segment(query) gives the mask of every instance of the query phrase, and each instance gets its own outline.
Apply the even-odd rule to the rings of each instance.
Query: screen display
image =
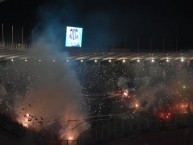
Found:
[[[67,26],[66,31],[66,41],[65,46],[68,47],[81,47],[82,45],[82,38],[83,28],[75,27]]]

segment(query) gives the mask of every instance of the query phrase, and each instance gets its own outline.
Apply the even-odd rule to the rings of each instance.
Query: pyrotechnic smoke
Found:
[[[127,83],[131,80],[123,77],[119,77],[117,85],[119,85],[117,86],[124,89],[128,89],[128,84]]]
[[[181,62],[175,61],[171,63],[158,61],[153,63],[151,62],[144,62],[140,64],[138,63],[131,63],[127,66],[122,67],[118,72],[113,71],[113,66],[110,72],[115,74],[109,78],[114,77],[114,80],[118,80],[116,85],[122,89],[122,93],[125,93],[124,89],[128,89],[128,94],[133,94],[130,100],[126,99],[124,102],[125,107],[130,108],[137,109],[136,113],[143,111],[149,112],[154,114],[161,110],[170,110],[173,114],[185,113],[189,103],[191,108],[192,106],[191,104],[193,100],[192,95],[193,95],[192,88],[192,79],[193,81],[191,65],[187,62]],[[120,94],[124,101],[125,96]],[[134,89],[130,88],[134,85]],[[131,87],[129,86],[131,82]],[[108,91],[108,86],[107,89]]]
[[[66,62],[67,53],[61,52],[64,46],[64,36],[65,28],[63,24],[60,25],[59,18],[52,18],[53,13],[46,13],[46,19],[42,20],[41,25],[44,29],[35,29],[33,35],[33,43],[32,41],[33,49],[27,54],[28,58],[24,61],[24,60],[15,61],[7,65],[5,70],[3,71],[4,77],[4,82],[10,82],[10,92],[9,94],[12,99],[9,103],[12,107],[11,111],[12,110],[15,112],[17,121],[27,127],[32,128],[36,130],[40,130],[46,128],[52,124],[56,122],[60,122],[60,127],[61,127],[58,131],[60,137],[64,137],[64,139],[68,139],[69,135],[66,134],[71,134],[71,138],[75,139],[79,134],[81,132],[90,126],[86,123],[82,124],[74,129],[73,128],[83,120],[88,114],[82,110],[87,110],[82,108],[83,100],[81,97],[81,87],[75,73],[69,63]],[[68,121],[70,120],[77,120],[75,121]]]
[[[17,75],[18,79],[24,76],[24,79],[20,80],[14,84],[18,87],[23,91],[27,90],[25,95],[21,96],[21,93],[18,94],[19,97],[14,99],[14,110],[18,116],[17,120],[21,123],[28,127],[34,128],[38,130],[48,126],[58,120],[61,123],[61,130],[66,130],[71,124],[68,120],[80,120],[72,124],[77,125],[82,119],[86,117],[86,113],[81,111],[81,104],[83,104],[83,100],[81,97],[81,88],[74,72],[65,61],[66,55],[65,53],[57,52],[57,49],[61,47],[59,46],[56,41],[53,45],[45,39],[51,37],[48,35],[43,35],[34,43],[35,47],[29,54],[30,59],[26,62],[14,62],[14,65],[10,66],[14,69]],[[20,85],[26,82],[25,87]],[[49,34],[54,38],[54,34]],[[84,129],[88,125],[84,125]],[[63,131],[63,133],[60,131],[61,134],[65,134]],[[78,131],[76,137],[77,137],[79,132]],[[23,87],[25,88],[20,88],[19,86]],[[53,51],[50,49],[54,49]],[[64,129],[62,127],[66,127]],[[73,131],[77,131],[76,129]]]
[[[48,43],[45,39],[50,36],[42,35],[34,44],[36,49],[32,50],[29,54],[30,59],[26,61],[18,61],[13,62],[13,65],[8,65],[6,71],[8,74],[7,80],[4,80],[10,82],[14,85],[13,98],[13,109],[17,115],[17,120],[25,126],[28,127],[34,128],[38,130],[48,126],[55,121],[61,122],[61,127],[70,127],[65,124],[71,125],[71,122],[65,122],[68,120],[80,120],[72,123],[74,125],[78,124],[82,119],[86,117],[86,113],[81,111],[81,104],[83,104],[83,100],[81,97],[81,88],[74,72],[65,61],[66,55],[65,53],[57,52],[60,47],[57,42],[52,45],[50,42]],[[50,48],[54,48],[53,52]],[[54,34],[51,34],[52,38]],[[67,130],[65,128],[61,130]],[[78,131],[75,128],[74,131]],[[85,130],[85,123],[84,128]]]
[[[153,65],[148,64],[142,65],[131,66],[130,70],[135,72],[131,75],[135,77],[133,78],[132,79],[134,84],[137,89],[136,90],[136,97],[140,104],[141,109],[143,110],[155,112],[160,109],[167,108],[172,109],[172,107],[176,105],[174,104],[179,104],[182,102],[186,102],[186,104],[191,103],[192,101],[192,88],[192,80],[193,78],[191,74],[192,70],[184,63],[175,62],[172,67],[171,64],[165,64],[165,66]]]

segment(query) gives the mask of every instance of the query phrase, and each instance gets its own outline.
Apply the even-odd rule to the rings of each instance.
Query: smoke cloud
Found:
[[[147,63],[146,61],[146,64],[142,64],[138,65],[137,64],[129,66],[129,70],[131,74],[130,77],[132,82],[136,88],[136,90],[134,93],[136,96],[136,100],[139,102],[141,111],[142,110],[149,111],[153,113],[154,113],[160,110],[167,109],[168,109],[174,112],[173,113],[179,113],[179,110],[176,112],[176,107],[180,105],[181,104],[187,104],[185,105],[187,108],[187,105],[192,103],[192,79],[193,79],[192,75],[192,71],[191,67],[189,63],[176,62],[172,62],[167,64],[164,62],[165,63],[156,62],[155,64]],[[120,79],[123,80],[127,80],[127,78],[123,78],[125,79]]]
[[[88,128],[89,126],[87,123],[77,126],[87,116],[86,109],[82,107],[83,102],[83,98],[81,97],[82,89],[77,78],[76,74],[73,70],[73,65],[65,61],[68,54],[62,51],[64,44],[64,39],[65,29],[64,25],[60,20],[60,16],[56,16],[57,12],[54,10],[51,12],[41,10],[41,20],[38,26],[33,31],[32,41],[33,49],[29,51],[25,60],[14,60],[14,62],[8,63],[2,71],[3,78],[3,82],[9,82],[7,89],[9,98],[3,99],[4,101],[8,102],[11,111],[15,112],[17,121],[27,127],[38,131],[44,129],[57,122],[60,123],[58,131],[59,136],[64,139],[69,139],[69,137],[74,139],[78,137],[79,133]],[[6,93],[1,86],[1,93]],[[44,10],[48,8],[44,8]]]

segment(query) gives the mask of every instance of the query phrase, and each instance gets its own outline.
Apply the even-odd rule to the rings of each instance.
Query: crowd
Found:
[[[150,60],[141,62],[133,61],[123,63],[122,61],[107,62],[109,61],[97,62],[92,61],[86,62],[77,62],[74,66],[81,84],[87,105],[89,109],[89,113],[92,115],[98,115],[111,114],[122,113],[128,110],[130,104],[128,100],[125,101],[122,97],[113,96],[114,91],[121,88],[121,84],[126,82],[120,82],[120,77],[127,80],[127,88],[130,92],[132,89],[128,84],[128,82],[131,83],[134,88],[132,92],[136,98],[140,102],[138,111],[143,109],[152,113],[162,111],[166,111],[170,110],[173,106],[180,102],[186,102],[187,104],[192,102],[191,93],[192,95],[191,89],[193,77],[192,78],[193,71],[193,67],[191,62],[185,62],[175,61],[171,62],[159,61],[152,62]],[[138,103],[136,106],[138,107]]]
[[[106,61],[100,62],[89,61],[79,62],[78,61],[71,66],[74,70],[81,85],[83,94],[84,104],[88,109],[89,116],[93,116],[94,120],[90,119],[93,123],[97,120],[94,116],[102,116],[104,117],[99,119],[110,119],[116,116],[115,114],[119,114],[124,113],[129,111],[131,115],[129,116],[132,117],[136,115],[132,113],[137,109],[130,109],[128,101],[120,97],[114,96],[112,95],[116,90],[121,88],[124,84],[124,78],[126,81],[127,88],[129,91],[134,88],[134,91],[132,92],[137,99],[141,99],[141,103],[139,107],[150,107],[147,109],[153,108],[157,105],[159,108],[161,103],[165,105],[170,104],[172,99],[171,95],[172,89],[166,92],[162,92],[170,88],[174,84],[178,84],[178,82],[184,84],[180,92],[176,86],[173,87],[174,95],[177,91],[179,96],[185,93],[186,97],[191,96],[192,92],[190,91],[191,87],[193,67],[192,68],[192,63],[187,64],[186,62],[182,63],[178,62],[173,62],[168,63],[161,61],[155,61],[154,63],[150,61],[140,61],[142,62],[132,61],[123,63],[122,61],[114,61],[110,62]],[[1,95],[1,104],[0,106],[1,110],[1,114],[7,112],[6,110],[8,106],[13,104],[13,98],[19,95],[22,96],[26,96],[30,88],[29,87],[32,80],[36,74],[30,73],[25,70],[22,70],[22,75],[20,74],[21,70],[19,71],[14,67],[10,67],[15,64],[11,62],[2,61],[0,65],[0,73],[1,83],[5,88],[7,92],[3,95],[5,99],[3,103]],[[10,130],[14,135],[19,129],[19,136],[22,136],[25,132],[20,124],[10,121],[6,121],[6,117],[0,116],[0,128]],[[133,84],[131,89],[128,83]],[[187,100],[190,101],[193,99],[189,97]],[[164,85],[164,89],[162,90],[159,88],[163,88]],[[155,98],[149,98],[153,96]]]

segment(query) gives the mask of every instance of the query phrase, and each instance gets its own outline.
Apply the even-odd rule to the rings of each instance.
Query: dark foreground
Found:
[[[171,129],[173,130],[168,130],[156,132],[150,132],[133,135],[127,138],[123,138],[115,140],[105,144],[103,145],[193,145],[193,129]]]

